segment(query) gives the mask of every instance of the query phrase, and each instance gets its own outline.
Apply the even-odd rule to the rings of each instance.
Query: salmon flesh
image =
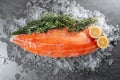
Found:
[[[77,32],[70,32],[66,29],[64,28],[62,29],[54,29],[47,31],[49,32],[43,33],[37,33],[35,32],[31,34],[26,34],[14,35],[11,39],[12,42],[18,45],[24,49],[34,54],[36,54],[42,56],[47,56],[55,58],[73,57],[77,57],[83,55],[89,54],[94,51],[97,50],[98,46],[97,45],[96,40],[89,35],[89,30],[88,28],[84,30]]]

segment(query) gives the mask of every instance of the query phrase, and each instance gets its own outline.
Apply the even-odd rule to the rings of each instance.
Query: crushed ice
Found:
[[[2,35],[0,35],[0,40],[7,43],[8,45],[7,49],[9,58],[11,59],[14,58],[16,62],[20,65],[22,64],[22,65],[25,69],[26,67],[32,70],[33,69],[41,69],[47,72],[51,71],[54,73],[52,74],[57,74],[58,72],[62,70],[65,71],[75,71],[76,67],[78,69],[88,69],[93,71],[97,68],[98,68],[101,63],[102,60],[111,55],[111,51],[114,49],[117,44],[117,41],[120,40],[119,30],[118,25],[116,26],[108,25],[106,21],[105,15],[101,13],[98,11],[92,11],[94,12],[84,9],[79,3],[78,5],[75,1],[61,0],[32,0],[26,4],[27,8],[28,9],[24,12],[28,15],[24,18],[21,18],[17,19],[13,16],[14,17],[9,18],[5,21],[4,21],[3,25],[0,24],[0,31]],[[66,14],[70,14],[74,16],[72,17],[79,18],[95,17],[98,19],[98,23],[94,24],[100,27],[103,31],[104,35],[108,37],[111,42],[107,49],[101,49],[91,54],[84,56],[74,58],[58,59],[54,59],[46,57],[42,57],[31,54],[25,51],[16,45],[12,44],[9,40],[9,39],[12,35],[11,33],[20,27],[24,26],[27,22],[38,19],[42,16],[41,15],[49,12],[53,12],[58,14],[62,14],[62,13]],[[108,60],[108,65],[111,65],[113,61],[112,59]],[[0,19],[0,23],[3,23],[1,21]],[[6,25],[3,27],[4,23]],[[4,36],[5,34],[5,38]],[[1,31],[2,30],[4,31]]]

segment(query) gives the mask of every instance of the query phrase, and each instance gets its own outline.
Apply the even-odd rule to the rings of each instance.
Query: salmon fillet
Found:
[[[77,32],[70,32],[66,29],[65,28],[61,29],[54,29],[47,31],[49,32],[43,33],[37,33],[35,32],[31,34],[24,34],[16,35],[11,38],[11,41],[16,44],[28,51],[34,54],[36,54],[42,56],[47,56],[55,58],[71,57],[75,57],[88,54],[96,50],[98,47],[95,39],[91,38],[89,34],[89,29],[87,29]]]

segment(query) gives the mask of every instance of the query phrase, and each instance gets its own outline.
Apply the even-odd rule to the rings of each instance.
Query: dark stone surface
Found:
[[[17,17],[24,17],[25,15],[23,11],[27,8],[25,7],[27,2],[27,1],[31,1],[29,0],[0,0],[0,13],[1,13],[3,18],[5,18],[7,14],[8,15],[13,15]]]
[[[120,24],[120,17],[119,19],[120,13],[119,15],[120,11],[120,4],[119,6],[120,2],[119,0],[118,1],[114,0],[75,0],[87,9],[94,10],[99,10],[101,12],[106,15],[106,16],[110,21],[110,23],[116,25],[116,24]]]
[[[114,60],[113,64],[111,66],[107,65],[103,61],[104,65],[103,63],[95,72],[85,72],[84,70],[85,74],[81,75],[80,76],[79,72],[75,72],[71,73],[68,75],[64,73],[61,76],[62,76],[64,77],[60,80],[67,80],[65,79],[70,80],[120,80],[120,49],[119,51],[120,47],[120,44],[118,44],[114,50],[111,52],[113,53],[111,57],[109,57],[114,59]],[[92,10],[98,10],[106,15],[106,19],[107,18],[109,19],[108,23],[110,24],[117,25],[117,24],[120,25],[120,0],[91,0],[77,0],[77,2],[81,4],[81,5],[87,9]],[[26,2],[31,0],[0,0],[0,14],[2,14],[2,17],[3,19],[6,18],[6,15],[13,15],[19,18],[20,17],[24,17],[26,14],[23,12],[26,8],[25,4],[28,3]],[[59,80],[60,78],[56,78],[56,80]],[[15,75],[18,76],[20,75]],[[59,76],[61,75],[57,76],[59,77]]]

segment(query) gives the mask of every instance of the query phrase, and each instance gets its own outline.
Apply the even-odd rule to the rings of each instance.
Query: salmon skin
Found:
[[[35,32],[31,34],[24,34],[16,35],[11,38],[11,41],[16,44],[28,51],[34,54],[36,54],[42,56],[47,56],[55,58],[73,57],[77,57],[83,55],[89,54],[94,51],[98,48],[96,41],[94,38],[90,37],[89,33],[89,29],[88,28],[78,32],[70,32],[66,29],[65,28],[61,29],[54,29],[47,31],[49,32],[43,33],[37,33]]]

